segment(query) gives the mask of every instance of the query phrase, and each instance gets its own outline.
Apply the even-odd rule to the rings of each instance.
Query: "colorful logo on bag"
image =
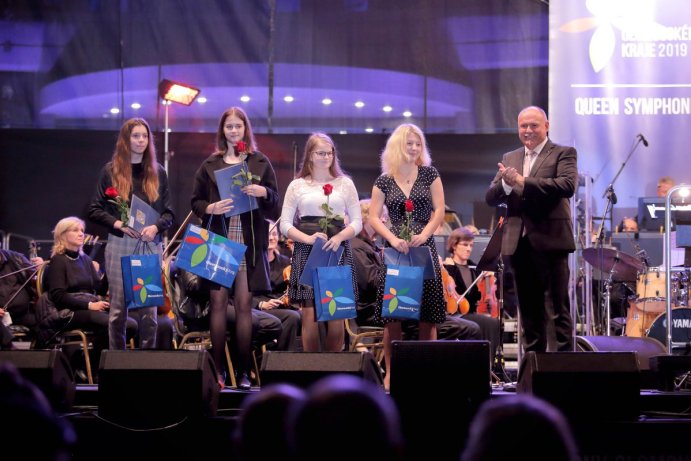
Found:
[[[330,290],[325,290],[325,295],[327,295],[320,300],[322,305],[328,304],[329,313],[332,317],[335,313],[337,308],[337,303],[343,304],[347,304],[352,305],[355,301],[345,296],[340,296],[343,291],[343,288],[338,288],[334,293]]]
[[[133,291],[135,292],[139,291],[139,296],[141,303],[145,303],[148,297],[162,297],[162,288],[159,286],[151,283],[153,277],[147,277],[147,279],[145,280],[141,278],[136,279],[137,284],[133,286]]]
[[[205,229],[201,228],[199,231],[199,237],[192,235],[187,235],[184,241],[197,247],[194,249],[190,258],[190,266],[194,267],[205,261],[209,255],[215,256],[217,262],[224,262],[228,265],[233,265],[237,266],[239,263],[229,252],[224,250],[224,248],[216,243],[215,238],[209,242],[209,232]]]
[[[412,298],[404,295],[409,291],[409,287],[401,288],[398,292],[395,288],[391,287],[389,289],[389,294],[385,294],[383,297],[385,301],[390,300],[388,306],[388,310],[390,314],[394,312],[399,306],[401,302],[406,304],[406,306],[418,306],[419,304],[416,300]]]

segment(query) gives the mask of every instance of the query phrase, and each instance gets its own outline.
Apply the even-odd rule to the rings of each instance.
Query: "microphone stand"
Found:
[[[604,238],[604,224],[609,212],[610,225],[610,229],[614,230],[613,215],[613,207],[617,202],[617,198],[614,189],[614,184],[621,174],[627,163],[642,141],[642,137],[637,136],[637,140],[633,146],[613,179],[604,192],[602,198],[607,197],[607,202],[605,210],[603,214],[597,236],[597,245],[598,253],[604,257],[602,250]],[[602,302],[606,305],[604,307],[606,336],[610,336],[610,322],[611,308],[610,304],[612,277],[612,271],[610,271],[607,278],[604,282],[605,295]],[[600,275],[603,276],[601,268],[604,266],[603,261],[601,261],[600,268]],[[601,278],[600,283],[603,283]]]

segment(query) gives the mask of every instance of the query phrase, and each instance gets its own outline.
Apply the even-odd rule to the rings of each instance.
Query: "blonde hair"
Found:
[[[72,216],[60,219],[52,232],[54,241],[51,253],[51,257],[60,254],[64,254],[66,250],[65,239],[64,234],[69,231],[81,226],[83,230],[85,225],[84,221],[77,217]],[[82,254],[82,248],[80,247],[78,251]]]
[[[416,165],[422,165],[427,166],[431,165],[431,157],[427,147],[425,136],[420,128],[413,124],[402,124],[397,127],[390,136],[381,155],[381,168],[383,174],[392,175],[396,174],[404,161],[408,135],[412,133],[419,137],[422,146],[422,150],[421,154],[416,161]]]

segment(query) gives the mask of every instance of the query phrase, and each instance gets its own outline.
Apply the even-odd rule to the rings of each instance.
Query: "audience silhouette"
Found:
[[[561,412],[551,404],[537,397],[527,394],[518,394],[513,396],[487,401],[481,405],[471,424],[468,439],[461,456],[461,461],[494,461],[510,459],[549,459],[553,461],[575,461],[579,459],[576,441],[568,422]],[[539,436],[539,443],[526,444],[526,441]]]
[[[291,433],[295,459],[304,460],[328,459],[332,461],[351,461],[355,456],[355,451],[360,450],[364,458],[382,461],[395,461],[403,459],[404,447],[399,414],[393,401],[380,386],[353,375],[335,374],[321,379],[309,387],[307,400],[301,405],[294,406],[289,417],[288,429]]]

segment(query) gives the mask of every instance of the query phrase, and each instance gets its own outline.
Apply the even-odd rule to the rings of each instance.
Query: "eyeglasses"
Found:
[[[334,152],[332,151],[313,151],[313,154],[320,158],[332,157],[334,156]]]

